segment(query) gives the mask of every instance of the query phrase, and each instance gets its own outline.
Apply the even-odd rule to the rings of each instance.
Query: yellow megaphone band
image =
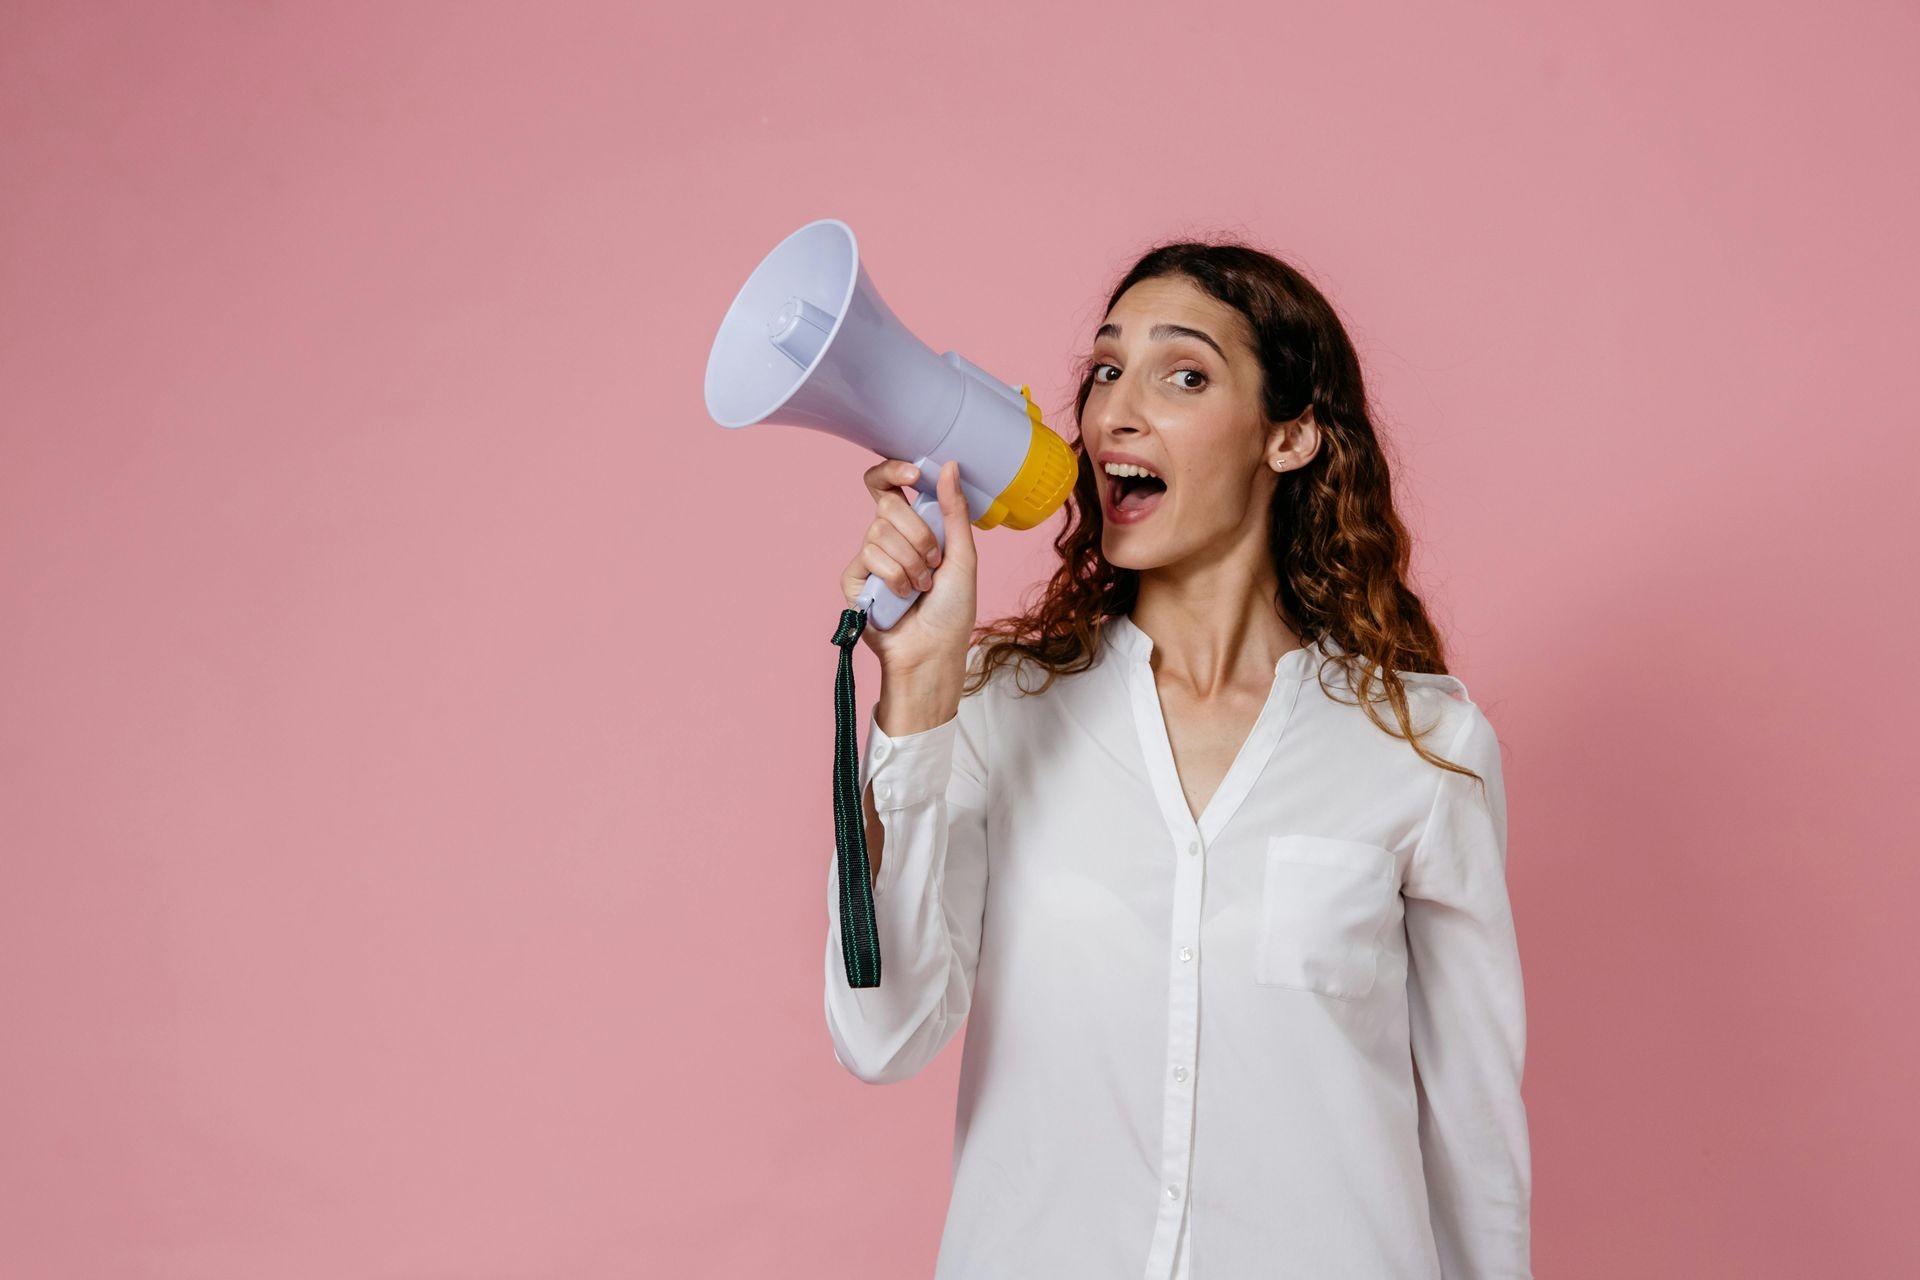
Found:
[[[1020,388],[1033,427],[1027,454],[1015,477],[974,524],[984,530],[1003,524],[1022,530],[1033,528],[1058,510],[1070,494],[1077,477],[1077,463],[1070,445],[1044,423],[1040,408],[1034,403],[1028,385]]]

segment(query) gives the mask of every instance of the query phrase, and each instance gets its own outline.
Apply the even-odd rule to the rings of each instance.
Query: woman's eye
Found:
[[[1201,384],[1181,384],[1186,390],[1196,390],[1207,381],[1207,375],[1198,370],[1182,369],[1173,372],[1172,377],[1191,376],[1201,380]],[[1113,380],[1102,376],[1102,370],[1114,370],[1117,374],[1117,367],[1104,362],[1095,364],[1091,371],[1091,380],[1096,383],[1112,382]]]

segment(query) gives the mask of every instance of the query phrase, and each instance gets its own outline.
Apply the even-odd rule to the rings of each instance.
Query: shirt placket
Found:
[[[1132,667],[1131,686],[1136,724],[1140,727],[1145,756],[1171,836],[1173,878],[1168,965],[1167,1034],[1163,1064],[1163,1116],[1156,1220],[1145,1274],[1149,1280],[1174,1280],[1175,1254],[1187,1205],[1192,1155],[1199,1002],[1200,927],[1205,858],[1202,834],[1189,812],[1167,751],[1151,667],[1142,661]]]
[[[1293,711],[1301,682],[1282,678],[1282,667],[1276,663],[1274,683],[1251,731],[1197,822],[1186,801],[1161,710],[1154,675],[1147,653],[1136,653],[1129,675],[1133,713],[1146,767],[1172,841],[1173,882],[1168,951],[1167,1037],[1163,1065],[1163,1124],[1156,1218],[1146,1269],[1147,1280],[1185,1280],[1192,1253],[1191,1180],[1194,1134],[1201,954],[1200,941],[1207,849],[1217,839],[1264,769]]]
[[[1192,1161],[1198,1032],[1201,898],[1204,872],[1203,842],[1197,829],[1174,841],[1175,865],[1168,984],[1168,1038],[1163,1085],[1163,1119],[1161,1173],[1162,1195],[1147,1275],[1157,1278],[1172,1277],[1180,1230],[1187,1206]]]

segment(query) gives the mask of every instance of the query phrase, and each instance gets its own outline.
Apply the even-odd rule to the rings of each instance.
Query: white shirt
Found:
[[[849,987],[839,938],[838,865],[829,861],[824,1011],[838,1062],[864,1082],[911,1078],[968,1022],[961,1062],[949,1205],[935,1280],[1253,1280],[1519,1280],[1530,1277],[1530,1153],[1521,1087],[1526,1019],[1516,937],[1504,876],[1507,813],[1495,730],[1456,677],[1402,672],[1417,727],[1440,721],[1425,745],[1488,782],[1442,770],[1320,688],[1314,671],[1334,640],[1283,654],[1256,724],[1197,822],[1183,797],[1150,663],[1152,639],[1126,616],[1107,621],[1094,667],[1023,696],[1004,667],[943,726],[888,738],[870,712],[861,786],[870,781],[885,839],[874,893],[882,967],[878,988]],[[1325,674],[1336,694],[1355,696],[1331,664]]]

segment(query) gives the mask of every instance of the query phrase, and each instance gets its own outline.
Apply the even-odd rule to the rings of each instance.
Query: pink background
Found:
[[[0,1275],[42,1278],[905,1276],[929,1272],[945,1208],[958,1045],[910,1084],[873,1089],[836,1066],[820,1008],[837,579],[870,515],[859,450],[808,431],[715,427],[700,394],[708,342],[736,287],[782,235],[820,215],[849,220],[883,295],[924,340],[1026,383],[1068,434],[1069,373],[1114,278],[1148,242],[1184,232],[1244,233],[1298,264],[1331,295],[1363,349],[1421,548],[1414,567],[1472,692],[1501,729],[1512,808],[1510,879],[1528,979],[1537,1273],[1547,1278],[1885,1276],[1920,1270],[1912,1191],[1917,1142],[1915,514],[1917,17],[1905,6],[1216,5],[1205,11],[1116,6],[20,3],[0,25]],[[1047,533],[982,533],[984,610],[1009,611],[1051,558]],[[862,714],[879,670],[859,651]]]

